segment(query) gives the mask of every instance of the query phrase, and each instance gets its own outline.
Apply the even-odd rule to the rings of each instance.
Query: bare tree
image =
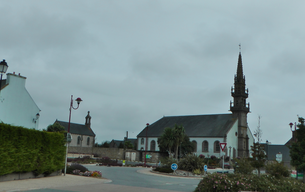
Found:
[[[257,138],[257,142],[260,143],[262,139],[261,140],[262,134],[262,130],[260,128],[260,121],[261,117],[259,114],[258,119],[258,124],[257,128],[254,132],[254,136]]]

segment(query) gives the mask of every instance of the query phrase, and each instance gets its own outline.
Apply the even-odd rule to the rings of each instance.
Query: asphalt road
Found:
[[[95,171],[93,170],[101,171],[103,176],[108,179],[112,180],[111,184],[116,185],[132,186],[159,189],[178,191],[189,192],[194,191],[198,184],[201,178],[191,178],[175,177],[165,176],[153,174],[146,174],[149,172],[145,171],[141,172],[144,168],[134,167],[114,167],[98,166],[94,166],[88,165],[90,166],[85,166],[91,171]]]
[[[178,192],[176,191],[190,192],[194,191],[200,180],[200,178],[194,178],[176,177],[151,173],[149,168],[133,167],[111,167],[91,165],[85,165],[88,169],[93,171],[96,170],[101,171],[103,178],[96,178],[72,175],[68,174],[65,176],[58,176],[21,180],[17,180],[4,182],[0,182],[0,192],[26,191],[27,192],[85,192],[89,191],[96,192],[116,192],[120,191],[129,192]]]

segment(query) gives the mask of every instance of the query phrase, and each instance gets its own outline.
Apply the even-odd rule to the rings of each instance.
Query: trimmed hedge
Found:
[[[0,175],[4,175],[12,173],[32,172],[36,175],[43,174],[47,175],[64,167],[65,155],[65,145],[64,134],[60,133],[40,131],[26,128],[8,125],[9,124],[0,123]]]

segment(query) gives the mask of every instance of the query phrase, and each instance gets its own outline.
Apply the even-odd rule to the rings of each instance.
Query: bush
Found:
[[[97,159],[96,161],[97,163],[101,163],[102,165],[109,166],[122,166],[122,163],[118,163],[116,159],[116,161],[112,160],[108,157],[102,157],[101,159]]]
[[[32,172],[36,175],[43,174],[47,175],[53,172],[60,170],[64,168],[65,156],[66,147],[65,146],[64,134],[62,133],[50,132],[42,131],[15,126],[7,125],[9,124],[0,123],[0,165],[0,175],[4,175],[12,173]]]
[[[287,167],[282,163],[278,163],[277,161],[273,161],[273,162],[268,163],[265,168],[266,168],[266,173],[267,173],[271,175],[277,177],[275,178],[288,177],[290,176],[290,173]]]
[[[85,167],[79,164],[72,164],[72,165],[67,167],[66,173],[69,174],[74,174],[78,171],[73,171],[75,170],[79,170],[79,172],[85,172],[89,170]]]
[[[180,161],[178,165],[179,169],[193,172],[194,170],[199,169],[201,171],[203,171],[204,162],[203,159],[195,155],[191,154],[187,155]]]
[[[245,158],[241,158],[243,159],[235,159],[235,162],[233,168],[234,166],[234,171],[235,173],[248,174],[252,174],[254,169],[251,165],[249,160]]]
[[[229,191],[229,192],[242,191],[282,191],[280,192],[289,191],[296,191],[305,192],[305,185],[300,181],[290,178],[286,178],[276,179],[275,177],[267,175],[262,175],[259,177],[253,174],[252,175],[234,174],[221,174],[216,173],[212,174],[209,174],[201,180],[196,189],[195,192],[203,191],[206,192]]]
[[[157,167],[153,170],[155,171],[167,173],[173,173],[174,172],[171,168],[167,166],[162,166],[164,167]]]

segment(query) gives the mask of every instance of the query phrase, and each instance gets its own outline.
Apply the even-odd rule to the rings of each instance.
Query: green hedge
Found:
[[[0,175],[4,175],[12,173],[34,172],[35,175],[43,174],[47,175],[53,172],[64,168],[65,154],[65,149],[64,134],[60,133],[49,132],[41,131],[19,127],[13,126],[6,124],[0,123]]]

